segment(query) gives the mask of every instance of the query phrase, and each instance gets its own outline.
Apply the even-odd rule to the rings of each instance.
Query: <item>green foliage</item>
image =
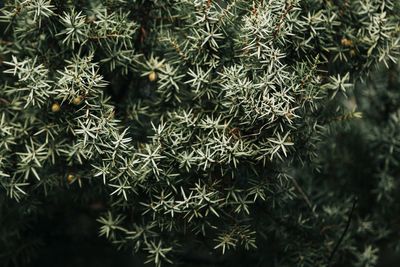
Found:
[[[396,206],[398,152],[398,95],[395,91],[395,63],[400,53],[400,6],[396,1],[384,0],[305,0],[233,1],[191,0],[99,0],[93,1],[7,0],[1,10],[0,69],[0,188],[7,197],[0,198],[0,207],[6,210],[9,202],[17,208],[12,212],[24,214],[24,206],[33,204],[35,217],[46,206],[35,200],[58,199],[58,192],[71,192],[83,206],[95,199],[101,199],[101,207],[108,210],[96,220],[100,225],[99,234],[119,247],[147,255],[147,261],[157,266],[179,262],[185,254],[184,246],[192,246],[219,255],[245,250],[251,264],[263,266],[374,266],[378,259],[378,242],[385,241],[388,246],[398,248],[393,242],[394,228],[380,219]],[[360,79],[367,76],[379,62],[389,68],[390,84],[366,82],[368,89],[353,89]],[[349,163],[358,146],[366,152],[375,151],[376,155],[363,155],[363,160],[354,165]],[[365,184],[355,170],[370,170],[373,174]],[[4,257],[24,263],[25,258],[13,255],[9,246]],[[18,240],[11,235],[1,234],[1,244]],[[346,222],[356,221],[358,229],[345,227]],[[357,203],[374,203],[369,210]],[[346,169],[350,166],[354,175],[347,176]],[[342,132],[344,141],[331,140],[339,137]],[[338,187],[348,185],[348,189],[340,191]],[[377,238],[368,237],[372,233],[379,233]],[[379,95],[376,100],[366,93]],[[1,216],[0,225],[8,222]],[[382,77],[386,73],[382,71],[375,75]]]

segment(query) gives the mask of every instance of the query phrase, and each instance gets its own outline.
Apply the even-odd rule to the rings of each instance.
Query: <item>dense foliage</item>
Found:
[[[36,227],[42,218],[56,215],[57,210],[72,202],[98,217],[99,233],[120,248],[144,255],[144,260],[157,266],[167,264],[186,265],[199,257],[210,264],[225,264],[230,255],[240,255],[249,266],[376,266],[380,249],[398,251],[398,182],[400,138],[399,119],[399,79],[397,62],[400,50],[400,2],[393,0],[234,0],[228,1],[218,0],[6,0],[1,11],[0,70],[0,260],[6,264],[26,265],[42,245],[40,232],[53,230]]]

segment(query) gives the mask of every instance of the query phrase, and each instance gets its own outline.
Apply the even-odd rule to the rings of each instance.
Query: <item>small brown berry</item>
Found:
[[[60,105],[58,105],[60,104],[56,102],[52,104],[51,109],[52,112],[59,112],[61,109]]]
[[[80,105],[82,101],[83,100],[81,96],[78,96],[74,98],[72,102],[74,105]]]
[[[344,46],[348,46],[346,47],[351,46],[353,45],[353,44],[352,40],[346,38],[342,38],[341,40],[341,44]]]
[[[289,112],[285,113],[285,115],[289,120],[293,118],[294,116],[294,114]]]
[[[236,128],[232,128],[229,132],[235,139],[239,139],[241,137],[241,133],[239,128],[235,127]]]
[[[157,77],[157,73],[154,71],[150,72],[150,73],[148,77],[148,79],[152,82],[156,81]]]
[[[71,183],[75,180],[75,176],[72,174],[68,174],[67,178],[67,182],[70,183]]]

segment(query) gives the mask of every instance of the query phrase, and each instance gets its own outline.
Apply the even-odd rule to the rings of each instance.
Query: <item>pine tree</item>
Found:
[[[103,212],[97,219],[100,234],[119,248],[144,254],[144,261],[154,265],[183,264],[197,253],[206,255],[210,265],[226,262],[231,255],[243,255],[250,266],[375,266],[380,248],[398,249],[393,211],[397,210],[398,126],[397,62],[400,50],[400,3],[393,0],[233,0],[229,1],[217,0],[6,0],[1,10],[0,69],[0,231],[0,259],[7,264],[25,265],[36,255],[40,234],[26,234],[45,215],[49,203],[68,203],[68,199],[84,206],[97,202]]]

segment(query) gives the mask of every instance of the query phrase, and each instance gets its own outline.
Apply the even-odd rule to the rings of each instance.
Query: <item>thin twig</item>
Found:
[[[281,16],[273,34],[274,39],[276,38],[280,31],[285,18],[289,12],[293,9],[293,5],[290,1],[289,3],[286,3],[285,11],[284,12]]]
[[[311,202],[308,197],[297,182],[292,176],[291,179],[294,185],[297,190],[301,195],[313,213],[315,216],[316,214],[314,212],[312,203]]]
[[[342,234],[337,243],[332,251],[328,261],[328,266],[331,266],[331,262],[333,258],[334,254],[335,254],[344,238],[344,237],[348,230],[351,222],[352,216],[356,206],[357,202],[357,197],[355,197],[353,203],[346,225],[346,226]]]

